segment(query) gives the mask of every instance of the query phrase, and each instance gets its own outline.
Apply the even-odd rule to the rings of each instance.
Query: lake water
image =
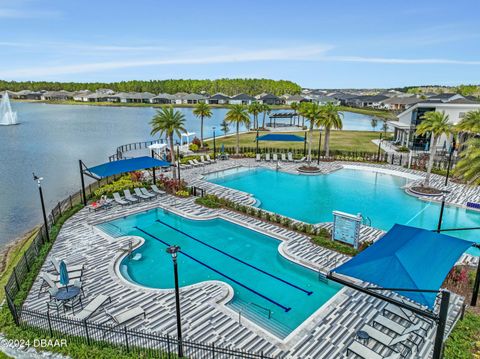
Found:
[[[127,143],[151,140],[149,122],[155,113],[155,108],[139,107],[112,107],[46,104],[13,102],[12,107],[18,114],[18,119],[21,124],[17,126],[0,126],[0,248],[42,221],[37,187],[32,178],[32,172],[44,177],[43,186],[47,209],[51,210],[57,203],[71,193],[80,189],[78,160],[82,159],[88,167],[108,161],[108,156],[114,153],[117,146]],[[346,112],[343,121],[345,130],[371,130],[370,116]],[[212,136],[212,126],[218,126],[224,119],[227,109],[213,109],[213,118],[205,120],[205,137]],[[192,115],[192,109],[179,109],[186,114],[186,127],[188,131],[199,133],[200,121]]]

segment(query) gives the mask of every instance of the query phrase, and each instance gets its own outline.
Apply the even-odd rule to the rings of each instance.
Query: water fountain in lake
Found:
[[[17,119],[17,113],[12,111],[12,110],[9,99],[8,93],[6,90],[4,94],[2,97],[0,104],[0,125],[14,125],[18,124]]]

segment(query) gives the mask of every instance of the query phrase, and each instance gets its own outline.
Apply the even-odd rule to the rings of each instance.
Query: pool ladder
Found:
[[[362,221],[364,225],[371,227],[371,222],[372,224],[370,217],[366,216],[361,215],[363,216],[362,217],[363,221]]]

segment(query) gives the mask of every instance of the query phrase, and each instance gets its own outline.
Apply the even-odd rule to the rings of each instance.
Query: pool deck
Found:
[[[164,196],[157,199],[123,207],[116,205],[106,211],[90,212],[86,207],[66,221],[42,268],[43,272],[52,270],[51,258],[64,259],[70,264],[84,264],[86,268],[84,279],[85,304],[100,294],[109,294],[113,302],[106,307],[112,313],[137,306],[142,306],[146,312],[146,319],[138,319],[129,323],[129,328],[146,330],[176,336],[175,300],[172,290],[149,289],[127,282],[115,270],[124,254],[123,250],[131,239],[138,246],[141,241],[136,237],[124,237],[113,239],[93,227],[94,224],[154,208],[163,208],[192,219],[223,218],[283,240],[278,250],[288,258],[316,270],[327,271],[346,261],[348,257],[312,244],[307,236],[233,211],[222,209],[209,209],[196,205],[193,198],[182,199],[171,196]],[[346,358],[346,349],[355,338],[355,333],[366,323],[371,323],[373,318],[382,311],[386,303],[348,288],[343,289],[295,331],[283,341],[244,318],[223,304],[231,295],[231,287],[220,281],[209,281],[181,289],[182,321],[185,339],[210,343],[221,346],[251,351],[278,358]],[[182,171],[182,175],[189,183],[205,188],[208,192],[227,197],[246,204],[252,204],[250,195],[206,182],[200,178],[205,171],[219,170],[239,165],[256,166],[255,160],[234,160]],[[47,295],[37,296],[42,281],[37,278],[23,306],[33,309],[46,310]],[[427,339],[407,358],[429,358],[433,347],[434,329],[429,329]],[[457,319],[464,299],[452,294],[448,324],[448,331]],[[363,225],[361,233],[362,240],[379,238],[383,232]],[[90,320],[102,322],[107,320],[106,314],[100,309]],[[325,173],[339,169],[340,163],[329,163],[324,166]],[[370,341],[370,346],[384,354],[388,353],[387,349]],[[296,164],[283,165],[284,170],[294,171]],[[263,164],[274,169],[275,164]],[[460,194],[451,198],[461,198]],[[378,166],[384,169],[390,166]]]

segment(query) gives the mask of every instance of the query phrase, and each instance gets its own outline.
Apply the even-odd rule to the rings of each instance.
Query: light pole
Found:
[[[377,162],[380,162],[380,152],[381,148],[382,136],[383,133],[381,131],[380,135],[378,147],[377,156]]]
[[[180,306],[179,285],[178,278],[177,255],[181,248],[175,245],[173,245],[165,249],[167,253],[171,254],[173,262],[174,270],[175,289],[176,309],[177,326],[178,346],[178,355],[181,359],[183,356],[182,333],[181,325]]]
[[[44,201],[42,188],[41,186],[41,182],[43,179],[43,177],[39,177],[32,173],[34,181],[37,181],[39,192],[39,193],[41,204],[45,230],[47,241],[50,241],[48,223],[46,214]]]
[[[213,158],[215,162],[216,159],[216,138],[215,133],[216,127],[214,126],[212,127],[213,131]]]
[[[448,184],[449,175],[451,166],[452,157],[455,150],[455,138],[453,138],[452,145],[449,152],[449,157],[447,167],[447,172],[445,180],[445,185],[444,183],[445,189],[442,198],[441,206],[438,223],[437,228],[437,233],[440,233],[441,229],[441,227],[445,205],[445,197],[448,192],[446,189]]]
[[[259,152],[259,145],[258,141],[259,135],[259,129],[257,125],[256,142],[256,154],[260,153]]]
[[[180,147],[177,143],[177,165],[178,181],[182,180],[181,179],[180,170],[180,156],[179,147]]]
[[[319,129],[319,137],[318,152],[317,165],[319,165],[320,159],[321,149],[322,135],[322,131],[320,127]]]

